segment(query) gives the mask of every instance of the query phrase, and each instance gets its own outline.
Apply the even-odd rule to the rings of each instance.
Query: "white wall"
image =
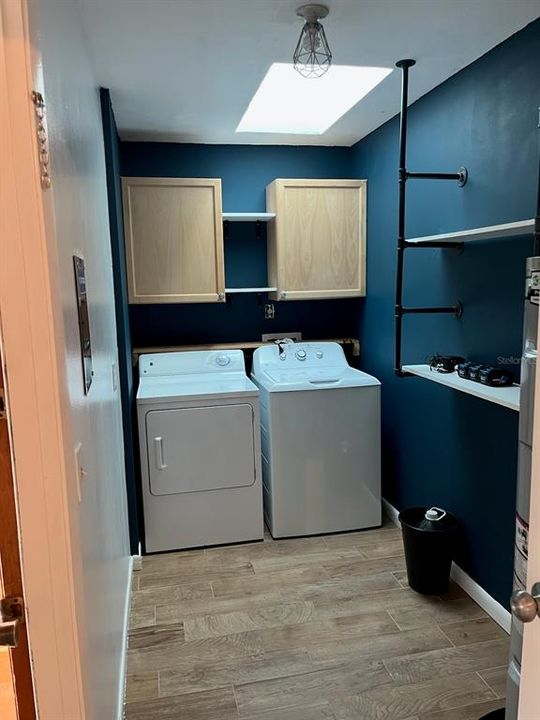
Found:
[[[61,293],[61,312],[59,316],[65,339],[65,416],[68,472],[73,478],[68,494],[79,632],[87,719],[110,720],[116,718],[124,641],[124,621],[130,566],[119,391],[113,378],[113,366],[117,368],[117,353],[104,155],[99,98],[81,30],[76,0],[35,0],[31,15],[33,32],[41,58],[50,147],[52,187],[49,191],[54,215],[56,247],[51,250],[58,265]],[[81,252],[86,261],[91,335],[95,374],[88,396],[84,395],[81,367],[72,255]],[[82,445],[82,462],[87,475],[82,485],[82,498],[78,498],[73,449],[80,441]]]

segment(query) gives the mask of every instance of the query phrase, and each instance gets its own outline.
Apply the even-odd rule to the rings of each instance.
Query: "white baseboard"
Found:
[[[122,651],[120,660],[119,675],[119,694],[117,708],[117,720],[122,720],[124,716],[124,708],[125,690],[127,674],[127,658],[128,630],[130,610],[131,592],[133,569],[133,555],[128,558],[128,579],[126,591],[122,632]]]
[[[507,610],[497,601],[484,590],[480,585],[455,563],[452,563],[451,578],[503,629],[509,634],[511,629],[511,613]]]
[[[510,634],[511,624],[511,614],[497,601],[491,596],[469,575],[455,563],[452,563],[451,578],[458,585],[503,629]],[[383,497],[382,502],[385,513],[396,526],[400,528],[399,515],[399,511],[386,500]]]
[[[139,555],[133,555],[132,558],[133,565],[132,568],[133,572],[142,570],[142,555],[138,554]]]

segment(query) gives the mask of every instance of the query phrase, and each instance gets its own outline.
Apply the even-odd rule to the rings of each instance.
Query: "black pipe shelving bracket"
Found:
[[[403,370],[402,359],[402,339],[403,319],[404,315],[425,314],[448,314],[460,319],[463,313],[463,308],[460,302],[450,306],[407,307],[403,305],[403,289],[404,255],[406,249],[415,248],[452,248],[463,252],[463,242],[443,243],[435,241],[428,241],[421,243],[411,243],[406,240],[405,229],[406,194],[406,185],[409,180],[444,180],[457,182],[459,187],[465,186],[468,178],[468,173],[466,167],[460,167],[457,172],[450,173],[422,172],[410,172],[406,166],[409,69],[417,63],[412,59],[404,59],[397,62],[396,66],[402,70],[401,106],[400,115],[399,144],[398,191],[397,267],[396,272],[395,309],[395,345],[394,372],[400,378],[411,374]]]

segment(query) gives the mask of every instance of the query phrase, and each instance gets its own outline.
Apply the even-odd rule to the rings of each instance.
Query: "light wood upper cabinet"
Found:
[[[276,220],[268,224],[268,276],[269,284],[278,288],[273,299],[288,300],[365,296],[366,212],[366,180],[329,180],[277,179],[266,188],[267,211],[276,213]]]
[[[122,181],[129,303],[142,303],[223,302],[225,289],[221,187],[221,179],[149,178],[124,177]]]

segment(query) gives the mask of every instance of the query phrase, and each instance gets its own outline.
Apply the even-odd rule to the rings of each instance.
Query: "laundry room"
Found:
[[[274,0],[80,0],[80,19],[98,97],[104,205],[108,210],[114,303],[100,308],[92,286],[100,267],[83,241],[75,262],[75,292],[85,401],[101,386],[96,314],[114,312],[118,357],[113,361],[112,384],[118,389],[119,459],[127,509],[126,541],[129,545],[129,625],[120,662],[127,720],[481,720],[540,720],[523,709],[537,690],[521,659],[531,658],[540,590],[527,568],[540,567],[540,480],[534,461],[540,440],[533,435],[540,259],[540,7],[538,0],[361,0],[332,0],[319,4]],[[80,478],[86,475],[84,448],[75,455]]]

